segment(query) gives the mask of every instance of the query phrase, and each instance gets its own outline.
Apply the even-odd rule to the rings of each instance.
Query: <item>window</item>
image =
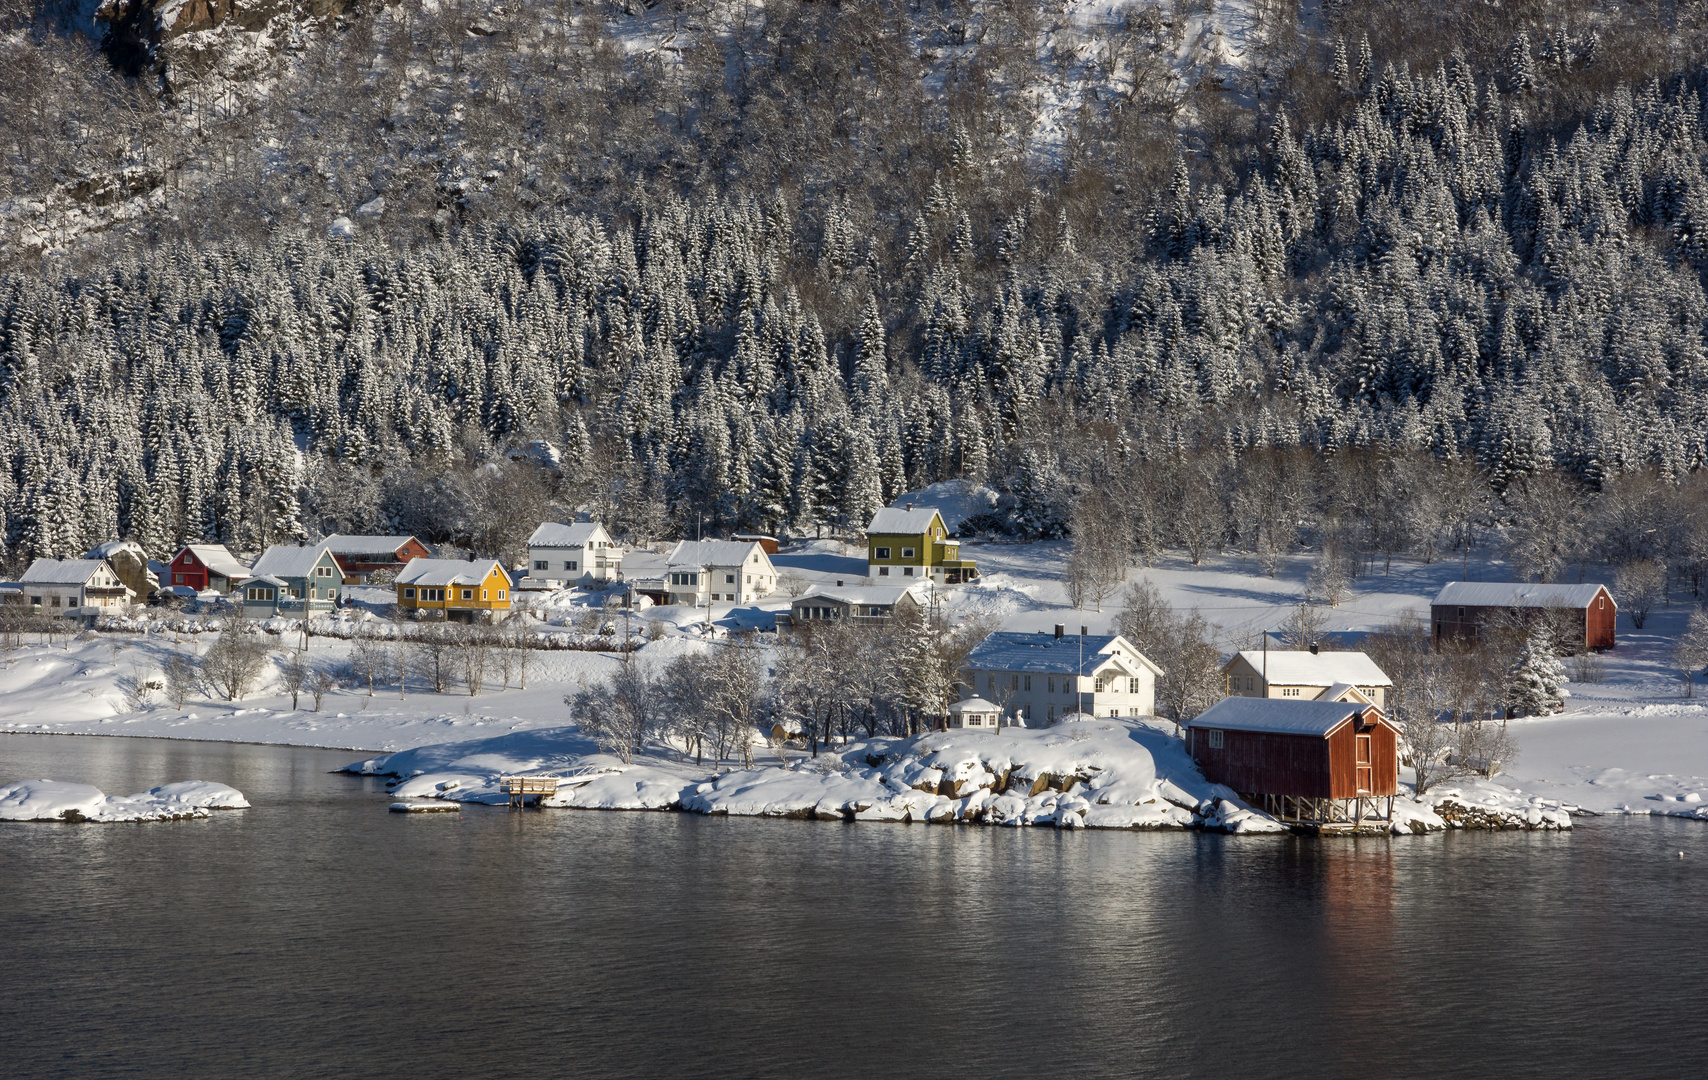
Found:
[[[483,588],[481,591],[481,600],[484,601],[488,600],[488,590]]]
[[[1212,749],[1222,749],[1224,745],[1224,734],[1222,730],[1215,729],[1207,731],[1208,746]]]
[[[914,576],[914,568],[910,566],[903,568],[903,576]]]
[[[1055,705],[1051,705],[1048,707],[1047,714],[1048,720],[1053,723],[1056,718],[1057,711]]]
[[[1095,681],[1095,693],[1100,694],[1107,692],[1109,680],[1107,676],[1098,676]]]
[[[536,560],[533,564],[535,570],[544,571],[549,570],[549,560]]]
[[[577,571],[577,562],[574,560],[567,560],[564,565],[565,571]]]
[[[1598,610],[1604,610],[1606,605],[1606,596],[1602,596],[1598,598],[1597,604]]]
[[[1018,690],[1019,686],[1019,677],[1017,674],[1011,676],[1011,681],[1010,690]]]
[[[1294,687],[1282,689],[1282,697],[1293,697],[1295,698],[1300,696],[1300,688]]]
[[[324,566],[316,567],[316,577],[330,577],[332,574],[332,569]]]
[[[312,586],[309,590],[309,599],[318,599],[318,589]]]
[[[902,550],[902,558],[907,559],[915,558],[915,549],[910,547],[904,547]]]
[[[1030,675],[1026,675],[1024,678],[1024,691],[1030,692],[1032,688]]]
[[[880,567],[878,571],[880,577],[885,576],[889,576],[889,567]]]
[[[503,601],[507,600],[507,590],[501,588],[498,592],[498,600]]]
[[[1050,677],[1047,682],[1047,692],[1053,695],[1056,691],[1056,683],[1054,677]],[[1052,708],[1052,716],[1053,714],[1053,706]]]
[[[881,560],[889,559],[891,549],[886,546],[875,547],[875,553],[874,558]]]
[[[42,606],[43,602],[42,596],[38,595],[32,595],[29,600],[33,606]]]
[[[51,607],[56,608],[61,607],[61,597],[57,594],[53,594],[51,598]]]
[[[1137,677],[1130,677],[1128,680],[1128,693],[1135,695],[1140,693],[1140,679]]]
[[[1466,609],[1463,607],[1457,607],[1457,619],[1462,622],[1466,616]]]
[[[291,588],[289,592],[290,598],[295,599],[301,599],[301,590],[298,588]]]
[[[736,584],[736,576],[732,573],[726,573],[726,584]]]
[[[466,588],[462,590],[462,599],[466,601],[472,599],[472,594],[473,590]]]
[[[174,584],[185,584],[185,574],[174,574]]]
[[[415,588],[411,587],[404,588],[404,595],[405,599],[414,599],[416,594]]]

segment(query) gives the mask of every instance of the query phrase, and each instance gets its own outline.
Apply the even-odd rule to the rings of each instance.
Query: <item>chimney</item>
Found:
[[[1065,628],[1063,624],[1055,624],[1054,629],[1054,636],[1057,641],[1064,637]]]
[[[913,503],[909,502],[905,504],[905,509],[910,512],[913,508]]]
[[[1309,653],[1314,656],[1319,654],[1319,644],[1314,641],[1309,644]]]
[[[1079,629],[1079,633],[1082,638],[1088,635],[1088,628],[1082,624]]]

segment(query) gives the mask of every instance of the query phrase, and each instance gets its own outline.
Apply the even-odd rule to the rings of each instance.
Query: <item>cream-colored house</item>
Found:
[[[1241,650],[1223,668],[1228,696],[1333,701],[1362,701],[1385,709],[1385,695],[1393,681],[1363,652],[1313,652],[1306,650]]]
[[[1022,719],[1031,727],[1047,726],[1072,713],[1133,717],[1154,715],[1155,681],[1164,671],[1119,635],[1058,636],[1042,633],[998,632],[989,636],[969,653],[964,663],[966,690],[995,703],[1005,720]]]
[[[763,599],[776,589],[777,573],[761,544],[755,541],[680,541],[666,557],[664,586],[671,604],[698,606],[710,603],[743,603]]]
[[[106,609],[124,608],[135,602],[136,596],[105,558],[64,560],[36,559],[19,580],[18,585],[24,604],[36,611],[50,615],[83,618],[91,618]]]
[[[622,551],[600,522],[561,523],[549,522],[540,525],[528,540],[529,563],[526,576],[527,584],[548,587],[619,580],[622,573]]]

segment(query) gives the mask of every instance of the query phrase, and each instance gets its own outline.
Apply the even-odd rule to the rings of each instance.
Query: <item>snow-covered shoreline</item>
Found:
[[[1237,834],[1291,832],[1288,826],[1242,801],[1232,790],[1206,781],[1164,721],[1088,717],[1041,730],[1006,729],[999,733],[939,732],[907,738],[870,738],[775,765],[719,772],[661,753],[625,762],[602,752],[573,727],[533,731],[466,743],[432,745],[350,763],[346,772],[394,777],[389,798],[491,804],[508,802],[499,780],[510,774],[558,777],[558,792],[539,801],[541,808],[672,811],[719,815],[845,821],[1121,829],[1199,828]],[[1424,798],[1398,797],[1391,823],[1368,823],[1362,831],[1413,834],[1456,828],[1570,829],[1572,811],[1555,800],[1523,796],[1490,782],[1444,787]]]

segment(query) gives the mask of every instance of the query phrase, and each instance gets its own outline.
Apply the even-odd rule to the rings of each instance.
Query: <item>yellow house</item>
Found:
[[[951,540],[938,509],[927,507],[915,509],[911,503],[902,508],[886,508],[878,510],[867,530],[869,555],[868,577],[887,580],[883,583],[903,585],[926,579],[945,585],[972,583],[979,575],[974,561],[960,559],[958,541]]]
[[[448,619],[474,620],[478,613],[510,610],[513,585],[508,575],[496,561],[479,562],[462,560],[417,558],[409,561],[395,580],[399,610],[422,612],[440,612]]]

